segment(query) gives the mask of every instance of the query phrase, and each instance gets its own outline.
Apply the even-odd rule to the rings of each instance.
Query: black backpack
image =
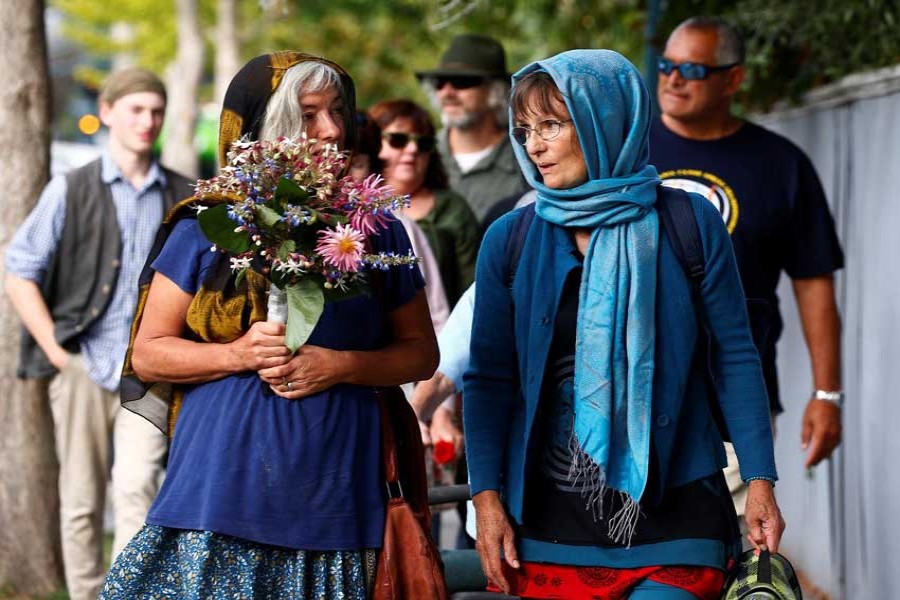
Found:
[[[659,185],[656,208],[662,230],[668,238],[690,285],[692,301],[700,328],[698,339],[698,356],[706,358],[705,372],[712,415],[724,441],[730,441],[730,436],[719,403],[713,400],[717,397],[714,374],[710,367],[713,356],[714,343],[708,323],[701,296],[701,284],[705,275],[705,262],[701,236],[688,192]],[[506,250],[507,284],[511,288],[528,232],[535,215],[535,204],[529,204],[516,217]]]

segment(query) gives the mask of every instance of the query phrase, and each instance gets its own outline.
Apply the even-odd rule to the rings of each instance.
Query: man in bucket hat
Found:
[[[508,135],[508,97],[510,85],[504,49],[496,39],[483,35],[463,34],[452,39],[437,68],[415,73],[440,113],[444,128],[439,134],[438,151],[449,176],[451,188],[466,198],[477,217],[482,222],[492,206],[504,198],[524,192],[527,186],[516,162]]]

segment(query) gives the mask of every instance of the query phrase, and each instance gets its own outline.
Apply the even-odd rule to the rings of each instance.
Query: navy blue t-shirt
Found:
[[[354,550],[380,547],[383,535],[385,503],[380,453],[380,418],[374,387],[341,384],[298,400],[287,400],[271,393],[255,372],[246,372],[186,387],[171,446],[165,481],[148,515],[147,523],[173,528],[211,531],[266,544],[305,550]],[[385,310],[391,311],[409,302],[424,283],[418,268],[396,267],[384,273],[381,302],[365,295],[328,304],[307,343],[333,349],[368,351],[382,348],[388,341]],[[152,267],[188,293],[195,294],[219,258],[194,219],[185,219],[176,225]],[[371,239],[374,250],[407,254],[411,245],[400,222],[392,221],[387,229]]]
[[[737,132],[720,139],[705,141],[686,139],[672,132],[656,116],[650,130],[650,162],[656,166],[665,185],[700,194],[710,200],[719,210],[731,236],[748,306],[754,339],[760,351],[763,369],[773,411],[781,412],[775,365],[775,344],[783,330],[776,289],[782,270],[792,278],[807,278],[825,275],[843,267],[843,255],[820,181],[808,157],[797,147],[785,138],[746,121]]]

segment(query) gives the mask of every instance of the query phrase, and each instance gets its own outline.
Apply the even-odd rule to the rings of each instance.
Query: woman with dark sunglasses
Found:
[[[479,258],[469,368],[464,377],[464,419],[471,485],[477,520],[477,547],[486,575],[494,587],[523,598],[603,598],[607,600],[711,600],[720,598],[727,567],[741,552],[741,535],[724,476],[725,454],[713,410],[720,409],[749,486],[746,515],[752,545],[776,552],[785,525],[772,492],[776,474],[767,398],[759,360],[751,337],[741,284],[727,230],[716,208],[703,197],[662,189],[656,169],[649,163],[650,96],[638,70],[622,56],[609,50],[575,50],[530,64],[514,75],[511,97],[512,136],[519,165],[538,196],[533,208],[514,210],[489,227]],[[704,278],[694,293],[658,211],[667,202],[679,202],[695,221],[702,244]],[[518,241],[522,251],[513,269],[509,248]],[[533,217],[523,238],[520,225],[528,214]]]
[[[436,333],[440,332],[449,317],[450,310],[437,262],[428,240],[421,228],[410,218],[402,214],[395,213],[410,239],[413,252],[419,259],[419,267],[425,280],[425,290],[434,329]],[[381,130],[365,112],[357,112],[357,131],[356,142],[348,172],[354,178],[361,181],[372,174],[382,172],[382,162],[379,156],[382,146]]]
[[[403,213],[414,220],[425,233],[439,265],[442,280],[451,308],[474,279],[475,265],[481,234],[477,219],[464,198],[449,190],[446,172],[435,149],[435,129],[430,117],[422,107],[411,101],[402,99],[377,103],[367,112],[380,128],[382,137],[380,158],[384,178],[397,192],[410,195],[410,205]]]

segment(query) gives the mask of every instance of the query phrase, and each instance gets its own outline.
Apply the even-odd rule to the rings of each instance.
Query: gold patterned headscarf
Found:
[[[340,76],[344,113],[345,146],[351,147],[355,140],[356,129],[354,84],[349,75],[338,65],[328,60],[297,52],[285,51],[256,57],[247,63],[234,77],[226,93],[221,114],[219,137],[219,161],[224,165],[229,147],[239,139],[257,139],[263,124],[267,105],[288,69],[303,62],[314,61],[332,67]],[[191,303],[186,316],[187,331],[192,339],[205,342],[227,343],[239,337],[255,322],[266,318],[266,292],[269,284],[265,278],[250,269],[240,285],[235,284],[227,259],[223,254],[211,276],[201,284]],[[157,427],[170,435],[174,432],[175,419],[180,408],[183,392],[179,386],[142,381],[134,372],[131,360],[134,341],[139,328],[154,271],[150,266],[160,252],[177,222],[184,218],[195,218],[198,206],[212,206],[229,200],[219,196],[190,197],[176,205],[165,218],[140,277],[140,288],[136,313],[131,328],[131,337],[124,364],[120,387],[121,402],[124,407],[146,418]]]
[[[340,66],[326,59],[292,51],[284,51],[257,57],[248,62],[235,76],[230,84],[225,96],[220,120],[218,153],[221,166],[225,164],[228,150],[233,142],[245,136],[257,140],[264,120],[267,103],[279,85],[286,71],[297,64],[312,61],[327,65],[337,72],[341,80],[341,91],[344,102],[344,117],[345,147],[352,147],[355,140],[356,121],[355,116],[355,91],[352,79]]]

